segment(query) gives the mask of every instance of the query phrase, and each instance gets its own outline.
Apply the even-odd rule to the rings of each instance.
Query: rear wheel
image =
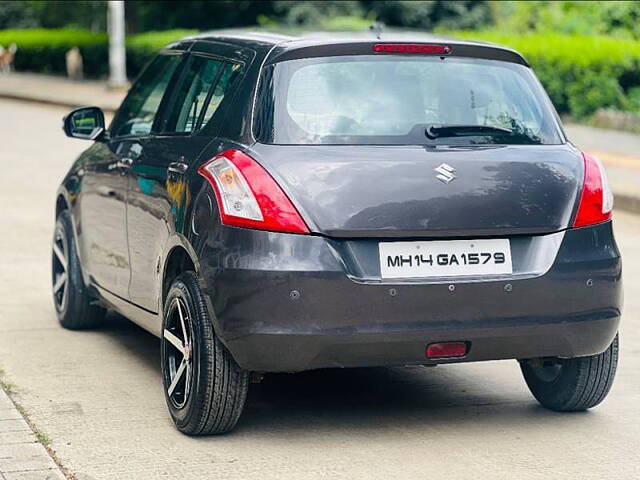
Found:
[[[52,246],[52,289],[54,304],[59,322],[66,329],[84,329],[94,327],[102,321],[106,312],[104,308],[93,304],[94,300],[85,286],[73,234],[71,215],[66,210],[61,212],[57,218]]]
[[[533,395],[544,407],[558,411],[580,411],[594,407],[604,400],[612,386],[616,371],[618,356],[618,338],[617,334],[610,346],[601,354],[570,359],[556,359],[550,360],[544,359],[521,362],[521,368],[526,382]]]
[[[161,351],[161,359],[165,397],[172,418],[178,430],[186,434],[195,435],[218,434],[228,432],[234,428],[244,407],[248,386],[249,374],[240,368],[214,333],[205,303],[194,272],[185,272],[176,279],[170,288],[165,302]]]

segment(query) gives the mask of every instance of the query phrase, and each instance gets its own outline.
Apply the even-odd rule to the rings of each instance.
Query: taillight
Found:
[[[583,187],[577,213],[573,226],[579,227],[596,224],[607,220],[611,218],[613,205],[613,195],[608,185],[605,171],[600,161],[596,158],[588,154],[583,153],[585,169]]]
[[[298,212],[289,199],[271,176],[252,158],[238,150],[230,149],[219,154],[200,167],[197,171],[206,178],[214,189],[223,224],[233,226],[289,233],[308,234],[309,230]]]
[[[448,55],[452,53],[452,49],[450,46],[442,45],[424,44],[390,43],[382,43],[380,44],[374,44],[373,51],[377,53],[390,53],[413,54]]]

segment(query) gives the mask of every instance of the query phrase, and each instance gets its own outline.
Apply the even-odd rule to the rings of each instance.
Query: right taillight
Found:
[[[572,227],[581,227],[596,224],[610,219],[612,214],[613,202],[613,195],[608,185],[605,171],[603,166],[598,159],[586,153],[583,153],[585,170],[584,177],[584,182],[577,213]]]

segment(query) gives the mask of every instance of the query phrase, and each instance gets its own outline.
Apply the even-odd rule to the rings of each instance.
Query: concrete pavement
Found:
[[[640,251],[640,217],[616,211],[615,227],[625,262],[626,309],[621,330],[621,358],[616,383],[604,404],[588,413],[558,414],[540,408],[526,389],[515,361],[427,367],[318,371],[292,375],[268,375],[262,383],[251,387],[246,411],[236,431],[224,437],[188,438],[175,431],[165,408],[159,370],[159,341],[115,314],[97,331],[73,332],[58,328],[50,295],[50,243],[56,187],[72,161],[90,143],[63,137],[59,122],[66,109],[0,99],[0,166],[0,194],[4,228],[0,243],[0,362],[15,390],[14,397],[24,408],[34,425],[52,439],[51,447],[62,463],[78,480],[127,479],[359,479],[451,478],[461,480],[491,476],[492,480],[567,479],[593,480],[637,478],[640,467],[640,415],[640,383],[637,375],[640,363]]]
[[[76,81],[60,76],[45,75],[30,73],[15,73],[0,75],[0,97],[72,108],[83,106],[97,106],[110,113],[116,110],[127,92],[108,89],[106,82],[95,80],[88,80]]]

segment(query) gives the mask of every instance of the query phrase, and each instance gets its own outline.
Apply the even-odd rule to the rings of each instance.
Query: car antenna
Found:
[[[376,39],[380,40],[383,31],[384,23],[377,21],[370,25],[369,30],[375,34],[376,38]]]

